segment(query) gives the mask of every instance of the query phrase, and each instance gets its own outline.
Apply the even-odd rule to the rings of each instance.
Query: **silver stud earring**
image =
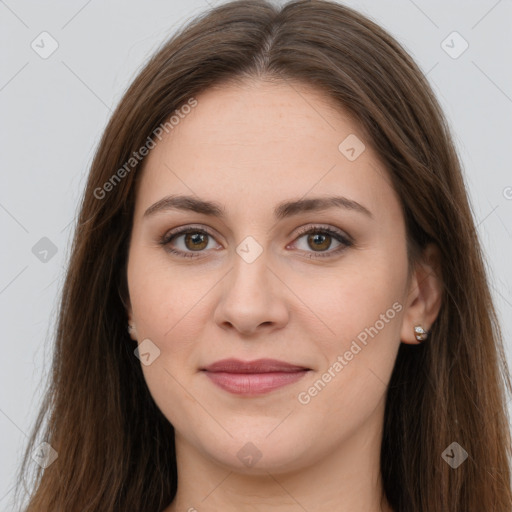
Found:
[[[130,334],[131,334],[134,329],[134,326],[130,324],[129,323],[127,329]]]
[[[424,330],[422,326],[418,325],[414,327],[414,331],[415,335],[417,341],[421,342],[426,340],[428,338],[429,334],[426,330]]]

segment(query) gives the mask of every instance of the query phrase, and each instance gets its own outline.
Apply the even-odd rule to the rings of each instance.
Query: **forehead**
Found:
[[[385,171],[354,119],[320,91],[302,83],[249,81],[242,83],[221,85],[207,90],[196,97],[197,103],[151,151],[146,159],[139,187],[136,208],[139,212],[168,193],[196,194],[204,198],[254,207],[291,198],[299,198],[314,191],[315,195],[337,192],[360,202],[373,203],[397,202]]]
[[[309,139],[308,149],[313,159],[320,152],[330,151],[334,154],[338,152],[337,144],[331,145],[346,131],[360,131],[348,114],[335,106],[332,100],[321,92],[305,84],[289,82],[272,82],[255,80],[217,86],[207,90],[197,97],[198,106],[178,124],[168,136],[169,148],[184,144],[195,147],[201,144],[218,146],[219,152],[224,152],[252,155],[252,151],[265,147],[267,152],[259,158],[270,152],[292,150],[286,155],[289,159],[304,152],[294,145],[300,139],[304,142]]]

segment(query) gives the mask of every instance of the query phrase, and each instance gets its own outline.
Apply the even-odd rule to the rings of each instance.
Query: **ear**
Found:
[[[441,305],[442,289],[441,270],[441,260],[439,248],[434,244],[428,244],[424,250],[421,259],[416,264],[411,277],[403,320],[401,334],[401,341],[410,344],[416,344],[421,343],[415,338],[414,327],[419,325],[428,332],[438,315]]]
[[[135,324],[133,320],[133,314],[132,310],[131,303],[127,290],[123,287],[118,289],[119,296],[124,307],[127,315],[127,323],[126,327],[131,338],[136,341],[137,339],[137,333]],[[122,292],[125,291],[125,293]]]
[[[137,340],[137,332],[135,322],[133,321],[132,314],[131,306],[130,305],[127,309],[128,324],[127,326],[128,332],[132,340]]]

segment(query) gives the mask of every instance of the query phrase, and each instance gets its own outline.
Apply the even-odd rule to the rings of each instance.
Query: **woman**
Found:
[[[512,503],[510,484],[510,441],[504,397],[511,384],[459,163],[443,114],[424,76],[402,47],[384,30],[350,8],[323,0],[298,0],[278,8],[266,2],[240,1],[223,4],[190,23],[155,55],[131,85],[109,123],[94,159],[82,204],[61,304],[50,385],[21,469],[23,476],[37,446],[43,453],[27,511],[81,510],[208,511],[270,510],[435,512],[510,511]]]

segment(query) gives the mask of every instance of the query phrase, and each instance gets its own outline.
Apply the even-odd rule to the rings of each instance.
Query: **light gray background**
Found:
[[[0,0],[0,109],[1,126],[0,149],[0,218],[2,244],[0,274],[0,306],[3,337],[0,382],[0,510],[10,510],[15,471],[39,406],[42,377],[48,372],[51,352],[51,334],[77,206],[97,143],[110,115],[129,83],[153,51],[188,19],[218,2],[200,0],[102,1],[98,0],[48,1]],[[447,115],[462,159],[478,228],[486,253],[496,303],[502,322],[509,357],[512,352],[512,273],[510,265],[512,240],[512,174],[511,169],[512,115],[512,0],[434,1],[420,0],[372,1],[352,0],[345,2],[378,22],[402,43],[426,73]],[[470,44],[467,50],[454,60],[440,44],[455,30]],[[59,43],[56,51],[45,60],[30,47],[33,40],[41,46],[39,34],[45,30]],[[57,253],[43,263],[31,250],[42,237],[47,237],[57,246]],[[461,50],[461,41],[448,39],[447,44]]]

